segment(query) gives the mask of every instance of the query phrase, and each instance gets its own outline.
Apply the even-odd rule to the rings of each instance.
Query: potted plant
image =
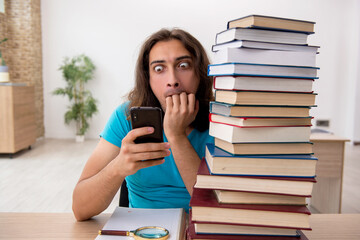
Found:
[[[9,82],[9,76],[8,67],[7,67],[5,62],[2,56],[1,50],[0,52],[0,82]],[[7,41],[9,39],[5,38],[1,40],[0,39],[0,44]]]
[[[76,123],[76,141],[80,142],[84,141],[84,135],[89,128],[88,120],[98,111],[96,104],[97,100],[93,98],[91,92],[85,89],[85,84],[93,78],[95,67],[90,58],[84,55],[80,55],[72,58],[65,58],[64,62],[59,68],[62,72],[63,77],[67,84],[65,88],[58,88],[52,92],[55,95],[67,96],[70,102],[68,109],[64,116],[65,123],[68,124],[74,120]]]

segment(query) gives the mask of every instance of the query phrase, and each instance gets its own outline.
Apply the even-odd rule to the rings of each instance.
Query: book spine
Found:
[[[209,117],[210,122],[226,125],[239,128],[266,128],[283,127],[310,127],[313,125],[288,125],[266,126],[241,126],[225,123],[221,122],[213,121],[211,117],[211,113]]]

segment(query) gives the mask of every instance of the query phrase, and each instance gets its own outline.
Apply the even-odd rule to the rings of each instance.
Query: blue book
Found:
[[[234,175],[255,176],[278,177],[306,177],[311,178],[315,177],[316,164],[318,159],[311,154],[301,155],[233,155],[209,143],[210,144],[206,144],[206,153],[205,158],[210,171],[213,175]]]
[[[208,66],[208,76],[221,76],[225,75],[238,76],[251,76],[272,77],[295,78],[314,79],[318,79],[317,74],[318,67],[289,66],[283,65],[271,65],[263,64],[241,63],[226,63],[222,64],[213,64]]]

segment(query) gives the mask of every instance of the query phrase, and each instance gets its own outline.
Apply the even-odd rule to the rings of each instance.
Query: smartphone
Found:
[[[161,109],[157,107],[132,107],[130,110],[131,121],[132,129],[143,127],[153,127],[155,131],[151,134],[146,135],[136,138],[135,143],[146,143],[150,142],[155,143],[163,142],[163,123],[162,119],[163,115]]]

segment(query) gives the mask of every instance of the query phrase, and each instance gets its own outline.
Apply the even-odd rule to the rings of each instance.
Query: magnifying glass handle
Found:
[[[124,236],[130,236],[131,234],[131,232],[127,231],[111,230],[99,230],[99,235],[109,235]]]

